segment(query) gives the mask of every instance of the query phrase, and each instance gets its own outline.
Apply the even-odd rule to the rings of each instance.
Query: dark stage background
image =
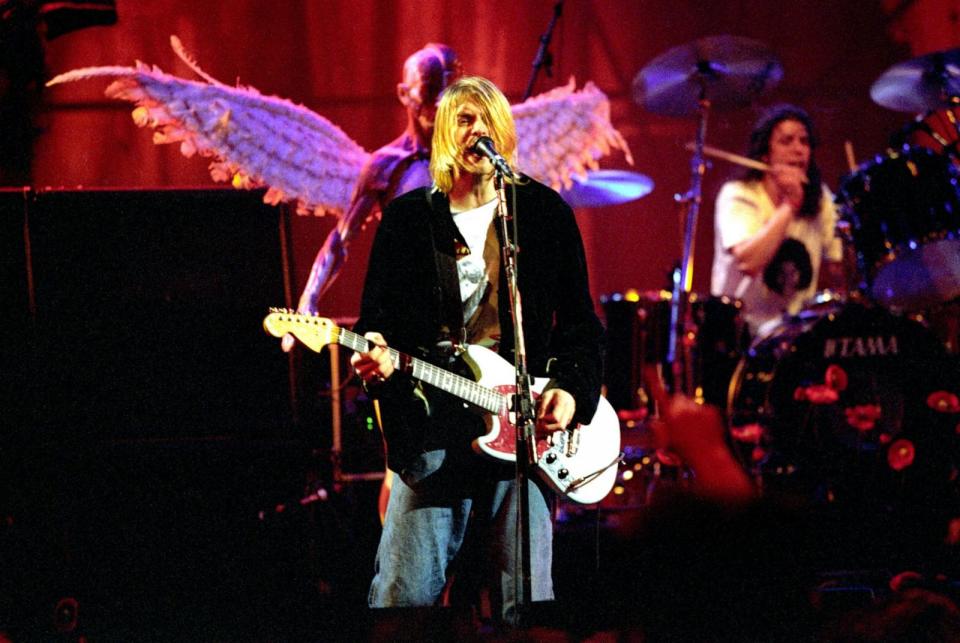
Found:
[[[330,398],[335,387],[343,402],[343,472],[370,473],[382,466],[369,406],[355,387],[330,383],[328,358],[299,351],[287,357],[259,325],[268,307],[294,303],[333,219],[301,216],[261,203],[261,194],[214,186],[203,159],[182,157],[175,146],[158,146],[130,120],[130,105],[103,98],[104,80],[47,89],[37,111],[32,186],[0,192],[0,265],[2,280],[4,434],[0,443],[0,630],[72,638],[81,632],[122,641],[145,637],[281,639],[328,631],[362,608],[377,539],[376,482],[334,481]],[[759,107],[781,101],[797,102],[813,114],[822,144],[816,156],[832,188],[847,168],[842,145],[849,139],[860,162],[884,150],[888,138],[911,118],[871,103],[868,87],[889,66],[920,54],[960,45],[956,1],[651,1],[567,1],[553,37],[553,77],[540,76],[535,94],[575,78],[594,82],[611,98],[613,122],[630,143],[637,171],[654,179],[654,192],[631,204],[578,210],[598,312],[602,294],[660,288],[680,253],[680,225],[674,195],[690,185],[687,143],[695,137],[695,120],[647,114],[631,100],[631,79],[655,55],[698,38],[727,33],[767,42],[783,62],[784,80],[756,106],[711,114],[707,143],[740,153]],[[430,40],[454,46],[468,73],[489,76],[515,101],[521,98],[554,1],[509,2],[242,0],[219,2],[117,0],[118,24],[80,30],[43,43],[49,76],[82,66],[150,63],[187,78],[193,74],[171,52],[167,39],[176,33],[210,75],[297,101],[329,118],[369,151],[396,137],[405,123],[395,92],[404,58]],[[324,316],[346,319],[355,316],[373,225],[355,240],[347,266],[321,306]],[[694,290],[707,291],[713,241],[713,197],[734,169],[718,161],[708,170],[696,244]],[[558,592],[568,598],[596,555],[590,525],[561,535],[568,556],[582,565],[558,571]],[[602,159],[603,168],[628,169],[621,154]]]

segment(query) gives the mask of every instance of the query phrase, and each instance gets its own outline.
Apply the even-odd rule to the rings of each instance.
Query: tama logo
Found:
[[[825,341],[823,356],[826,358],[841,357],[839,358],[898,355],[899,354],[896,336],[885,337],[881,336],[874,337],[846,337],[830,338]]]

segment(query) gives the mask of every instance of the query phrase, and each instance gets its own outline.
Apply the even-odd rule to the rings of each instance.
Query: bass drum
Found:
[[[920,324],[877,307],[836,303],[802,312],[751,346],[732,377],[727,408],[733,450],[767,493],[797,495],[822,506],[838,508],[844,515],[857,514],[855,529],[869,531],[861,536],[878,542],[878,532],[919,539],[909,547],[943,541],[947,520],[955,514],[956,492],[954,477],[960,415],[960,382],[941,343]]]

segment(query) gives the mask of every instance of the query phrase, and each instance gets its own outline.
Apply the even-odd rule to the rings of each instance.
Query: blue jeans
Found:
[[[398,476],[394,479],[376,559],[376,573],[369,592],[369,606],[377,607],[431,606],[439,602],[453,565],[466,561],[457,560],[466,540],[478,546],[476,561],[481,568],[457,571],[457,576],[478,572],[490,592],[492,609],[506,621],[512,621],[515,608],[515,561],[518,554],[516,539],[516,513],[520,498],[509,465],[476,463],[454,470],[444,469],[410,486]],[[531,478],[528,482],[529,489],[531,560],[531,600],[538,601],[553,599],[551,514],[545,494],[538,481]],[[423,456],[435,460],[443,452],[430,452]]]

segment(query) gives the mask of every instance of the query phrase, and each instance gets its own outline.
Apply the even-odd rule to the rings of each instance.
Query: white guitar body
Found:
[[[579,503],[588,504],[599,502],[608,494],[616,479],[620,457],[620,436],[619,421],[614,410],[606,399],[601,397],[596,411],[589,425],[579,425],[581,436],[575,453],[569,456],[567,452],[570,435],[569,431],[555,431],[552,437],[553,444],[542,438],[537,440],[537,467],[540,474],[556,491]],[[497,354],[480,346],[470,345],[461,356],[473,371],[479,384],[509,395],[515,390],[515,368]],[[512,414],[505,410],[499,417],[491,413],[483,413],[488,432],[474,441],[473,446],[477,452],[496,459],[515,462],[516,432]],[[532,389],[535,397],[539,396],[548,382],[548,378],[535,378]]]

